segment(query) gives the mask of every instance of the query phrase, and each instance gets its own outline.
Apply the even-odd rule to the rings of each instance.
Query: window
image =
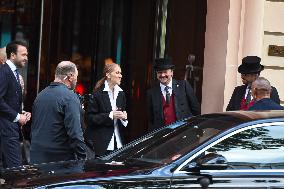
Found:
[[[273,126],[259,127],[245,130],[230,137],[226,139],[214,146],[208,149],[205,153],[216,153],[225,157],[229,165],[229,169],[283,169],[284,167],[284,125],[279,126]]]

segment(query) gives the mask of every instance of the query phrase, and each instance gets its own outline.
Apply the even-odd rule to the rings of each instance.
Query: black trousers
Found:
[[[20,143],[19,138],[19,136],[2,136],[1,139],[1,149],[3,160],[2,158],[3,163],[3,167],[6,168],[17,167],[22,165],[22,156]]]

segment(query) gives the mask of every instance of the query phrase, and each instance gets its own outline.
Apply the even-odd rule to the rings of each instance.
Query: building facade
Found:
[[[76,63],[79,69],[78,92],[85,94],[91,93],[95,84],[102,76],[102,70],[105,60],[110,59],[121,65],[123,74],[122,87],[126,91],[129,116],[128,138],[133,139],[145,133],[147,129],[146,91],[155,81],[155,74],[152,67],[155,58],[171,56],[176,67],[174,75],[179,79],[186,79],[191,83],[202,106],[202,113],[219,112],[225,109],[235,86],[241,84],[240,75],[236,72],[243,56],[250,55],[256,55],[260,56],[265,67],[262,75],[268,78],[278,90],[283,104],[284,97],[284,88],[281,84],[281,75],[284,69],[283,62],[283,51],[277,54],[284,45],[284,26],[281,20],[284,11],[284,1],[245,0],[138,0],[3,0],[0,3],[0,47],[4,46],[10,41],[15,39],[28,41],[29,45],[29,65],[21,72],[25,79],[26,92],[25,99],[25,106],[27,110],[31,110],[32,104],[37,94],[53,80],[55,67],[61,60],[70,60]],[[191,55],[195,55],[195,61],[190,60]]]
[[[202,112],[206,113],[224,111],[230,99],[232,93],[235,86],[242,84],[240,74],[236,71],[241,62],[242,58],[249,55],[256,55],[262,58],[262,63],[265,67],[261,75],[267,78],[278,90],[282,106],[284,102],[284,94],[281,76],[283,73],[284,66],[283,49],[284,43],[283,39],[284,35],[284,25],[281,19],[283,15],[284,5],[284,0],[241,0],[237,1],[231,0],[207,0],[206,30],[205,41],[204,62],[202,90]],[[269,45],[277,46],[278,53],[269,54]]]

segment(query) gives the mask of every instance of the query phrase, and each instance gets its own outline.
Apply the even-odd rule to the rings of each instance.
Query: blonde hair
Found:
[[[112,62],[106,62],[103,70],[103,76],[104,74],[103,78],[100,79],[96,84],[94,89],[95,93],[104,83],[107,78],[106,75],[109,73],[113,72],[115,70],[116,66],[117,66],[121,67],[117,64]]]

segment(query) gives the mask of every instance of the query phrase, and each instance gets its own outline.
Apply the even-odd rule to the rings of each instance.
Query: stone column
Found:
[[[265,0],[245,0],[244,8],[245,8],[244,16],[244,20],[243,41],[243,48],[242,52],[243,56],[244,57],[248,55],[253,55],[260,56],[260,58],[262,54],[263,38],[263,28],[264,10]]]
[[[243,57],[249,55],[254,55],[261,56],[262,52],[264,4],[266,0],[242,0],[238,1],[232,0],[208,0],[206,25],[204,63],[202,96],[202,113],[220,112],[225,110],[235,87],[241,84],[240,74],[236,71],[240,64]]]

